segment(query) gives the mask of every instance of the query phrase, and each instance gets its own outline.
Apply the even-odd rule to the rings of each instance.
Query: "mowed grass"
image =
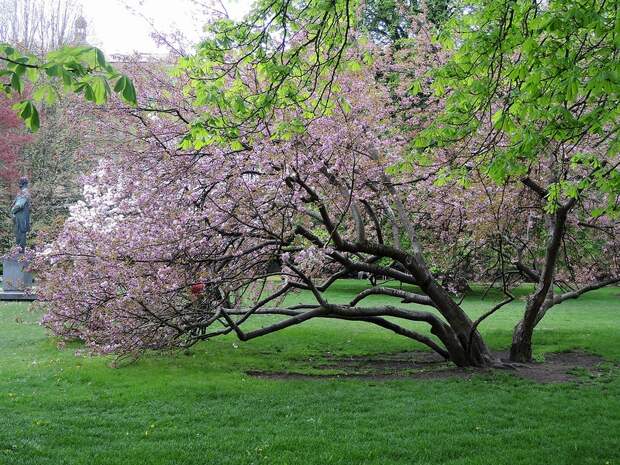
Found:
[[[620,369],[611,367],[609,376],[561,384],[538,384],[502,371],[466,379],[369,381],[352,379],[292,380],[253,379],[244,373],[249,370],[305,371],[328,352],[339,355],[418,350],[422,347],[382,329],[354,322],[315,321],[243,344],[231,336],[199,344],[188,353],[152,354],[122,368],[110,368],[110,357],[75,357],[76,346],[61,350],[37,323],[41,315],[24,304],[0,304],[0,464],[60,465],[65,464],[145,465],[170,464],[497,464],[620,464]],[[601,290],[553,309],[536,332],[536,355],[541,359],[545,352],[580,349],[601,355],[614,364],[620,362],[620,287]],[[522,311],[522,300],[504,308],[480,327],[493,349],[507,349],[512,328]],[[348,280],[335,287],[329,298],[345,302],[366,283]],[[480,291],[465,299],[465,307],[474,317],[490,307],[500,296],[482,300]],[[293,298],[302,301],[309,297],[302,294]]]

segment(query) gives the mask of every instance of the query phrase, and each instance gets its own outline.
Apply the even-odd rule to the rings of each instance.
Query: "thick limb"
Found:
[[[532,335],[540,314],[546,301],[548,305],[552,305],[553,297],[548,294],[553,292],[554,273],[565,229],[568,212],[574,203],[570,202],[565,205],[560,206],[555,213],[550,226],[550,235],[547,243],[543,268],[535,292],[528,298],[523,319],[514,327],[513,338],[510,353],[510,360],[517,362],[530,362],[532,355]]]

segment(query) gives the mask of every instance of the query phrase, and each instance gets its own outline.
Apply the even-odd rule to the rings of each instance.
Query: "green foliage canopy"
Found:
[[[210,110],[194,121],[183,145],[198,148],[215,143],[229,144],[234,149],[241,149],[251,135],[260,132],[264,120],[270,118],[279,108],[298,108],[302,119],[283,121],[274,137],[286,138],[303,129],[303,118],[312,118],[317,112],[328,111],[335,90],[334,76],[346,61],[345,50],[351,40],[355,21],[356,0],[260,0],[244,20],[237,22],[225,18],[211,23],[207,29],[208,38],[200,44],[196,54],[180,61],[178,72],[187,74],[192,82],[188,91],[195,96],[194,103],[198,106],[207,106]]]
[[[609,195],[610,205],[594,214],[619,213],[615,198],[620,192],[620,174],[618,170],[620,98],[620,10],[618,3],[603,0],[585,1],[475,1],[470,3],[461,17],[452,19],[440,37],[444,44],[455,49],[451,61],[435,75],[434,89],[438,93],[446,93],[446,111],[417,142],[418,147],[427,147],[432,144],[447,145],[478,135],[478,143],[472,154],[473,161],[483,165],[488,175],[498,182],[526,177],[545,154],[554,158],[556,173],[547,193],[550,211],[563,199],[576,199],[586,188],[595,187]]]
[[[45,101],[49,105],[57,99],[57,91],[53,81],[61,82],[65,90],[83,94],[87,100],[100,104],[105,103],[110,95],[115,91],[129,104],[136,104],[136,92],[131,81],[112,67],[100,49],[88,46],[64,47],[49,53],[43,58],[20,51],[9,44],[0,44],[0,76],[3,92],[24,95],[29,83],[33,87],[32,98],[25,98],[15,105],[16,110],[29,129],[36,131],[40,125],[39,113],[35,102]]]

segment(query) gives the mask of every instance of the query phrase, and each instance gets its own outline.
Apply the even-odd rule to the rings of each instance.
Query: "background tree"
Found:
[[[35,234],[47,230],[66,216],[69,202],[77,198],[76,184],[85,160],[91,158],[78,155],[77,147],[78,127],[85,127],[75,118],[70,116],[72,106],[85,108],[73,99],[63,102],[58,97],[66,90],[82,93],[87,100],[104,103],[112,92],[109,82],[115,83],[114,90],[130,103],[135,101],[135,91],[131,82],[111,67],[100,50],[84,45],[85,23],[80,15],[81,5],[71,0],[32,1],[28,0],[7,1],[2,4],[0,16],[0,41],[11,42],[0,44],[0,83],[8,97],[3,99],[3,107],[10,101],[13,108],[2,108],[17,113],[30,131],[37,131],[42,122],[38,107],[42,105],[46,120],[43,132],[35,137],[29,137],[24,129],[16,125],[17,121],[7,114],[1,129],[6,146],[3,150],[3,183],[1,187],[2,209],[6,212],[14,194],[14,185],[19,175],[28,175],[34,183],[32,191],[35,213],[33,220]],[[2,218],[0,242],[4,251],[10,247],[12,235],[10,218]],[[80,44],[76,47],[65,47],[69,44]]]
[[[136,119],[142,127],[132,145],[128,143],[115,162],[102,165],[86,188],[86,201],[75,208],[60,238],[41,254],[42,297],[50,303],[46,324],[60,335],[82,337],[96,350],[131,353],[148,348],[190,345],[204,339],[232,332],[245,341],[315,318],[339,318],[375,324],[422,343],[461,366],[486,366],[496,363],[466,313],[430,270],[410,212],[417,204],[408,187],[414,179],[409,171],[392,178],[383,169],[399,161],[405,144],[397,131],[391,131],[391,104],[385,88],[374,80],[375,73],[353,68],[331,82],[339,91],[337,103],[320,116],[307,117],[302,108],[277,106],[261,120],[260,128],[246,120],[238,129],[237,140],[203,139],[204,130],[186,132],[186,122],[212,114],[211,101],[202,99],[205,91],[213,85],[209,75],[225,69],[192,59],[180,73],[196,97],[189,105],[180,87],[149,90],[149,101],[138,105],[153,116],[130,112],[122,121]],[[344,305],[326,301],[325,291],[340,278],[359,272],[369,273],[379,282],[388,277],[408,286],[419,285],[423,294],[410,287],[401,290],[380,286],[364,291]],[[220,95],[240,91],[241,83],[258,96],[272,84],[269,79],[256,79],[253,67],[231,69],[234,79],[223,79]],[[313,292],[317,303],[306,306],[276,306],[285,296],[303,289]],[[285,319],[256,331],[244,329],[255,315],[285,315]],[[363,305],[372,294],[393,297],[394,305]],[[218,117],[239,116],[240,108],[220,107]],[[408,326],[413,321],[429,327],[433,337]],[[394,229],[408,241],[400,243],[388,239]],[[280,272],[269,269],[274,260],[284,264]],[[293,129],[305,117],[303,132]],[[412,303],[436,310],[440,314],[420,309]],[[72,276],[60,285],[59,276]],[[151,79],[151,83],[167,82],[161,79]],[[321,94],[323,86],[312,91]]]
[[[59,230],[68,214],[69,206],[77,201],[81,196],[81,178],[91,170],[96,159],[105,155],[94,149],[93,133],[88,129],[89,125],[95,125],[92,117],[93,109],[79,98],[67,96],[52,105],[42,107],[41,129],[32,135],[24,127],[23,122],[9,105],[5,106],[6,120],[10,122],[10,126],[4,125],[0,128],[2,139],[7,144],[3,154],[2,178],[0,210],[8,212],[17,188],[17,182],[20,176],[27,176],[31,183],[31,192],[33,211],[30,244],[35,245],[52,239]],[[0,234],[0,250],[9,250],[13,242],[12,221],[6,213],[2,218]],[[99,141],[105,135],[98,134]]]
[[[598,257],[605,259],[598,244],[601,238],[589,238],[574,230],[570,224],[612,232],[618,216],[618,198],[620,190],[618,118],[619,114],[620,80],[617,70],[620,21],[615,4],[606,2],[516,2],[471,2],[468,12],[454,25],[452,39],[446,32],[444,37],[457,45],[455,53],[434,84],[436,92],[441,93],[449,88],[445,114],[416,142],[421,146],[432,144],[461,146],[468,156],[456,166],[477,166],[483,174],[501,185],[518,181],[545,204],[535,227],[544,238],[544,249],[529,246],[537,240],[509,242],[513,261],[525,276],[536,283],[536,289],[528,299],[523,320],[516,326],[510,357],[518,361],[530,361],[533,330],[547,310],[556,303],[618,280],[617,270],[612,266],[587,277],[582,285],[564,294],[556,295],[554,286],[574,259],[582,254],[580,247],[599,250]],[[523,262],[525,252],[532,253],[530,267]],[[569,245],[577,236],[581,238],[581,245]]]
[[[20,157],[22,148],[31,141],[32,137],[25,133],[22,120],[18,117],[12,108],[15,100],[0,94],[0,207],[3,213],[0,217],[0,249],[7,250],[11,245],[10,240],[13,236],[12,223],[8,213],[13,199],[12,194],[15,188],[20,172]]]
[[[423,12],[431,23],[439,27],[452,16],[456,2],[448,0],[434,0],[426,2],[421,2],[409,0],[367,0],[362,4],[361,23],[362,27],[368,31],[373,39],[380,43],[394,44],[404,39],[411,38],[411,32],[417,28],[412,23],[419,14]]]
[[[75,0],[1,0],[0,5],[0,41],[12,44],[18,48],[39,54],[45,53],[80,41],[85,31],[86,24],[82,17],[82,6],[80,2]],[[76,32],[81,36],[76,38]]]

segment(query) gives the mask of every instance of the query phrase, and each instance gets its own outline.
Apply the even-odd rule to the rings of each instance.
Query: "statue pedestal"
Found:
[[[3,291],[24,291],[32,287],[33,283],[33,277],[31,273],[24,271],[24,268],[27,268],[28,262],[15,259],[11,259],[3,258]]]
[[[9,258],[3,258],[3,271],[2,292],[0,292],[0,300],[36,300],[36,296],[27,292],[32,289],[33,283],[33,274],[23,270],[28,267],[28,261]]]

